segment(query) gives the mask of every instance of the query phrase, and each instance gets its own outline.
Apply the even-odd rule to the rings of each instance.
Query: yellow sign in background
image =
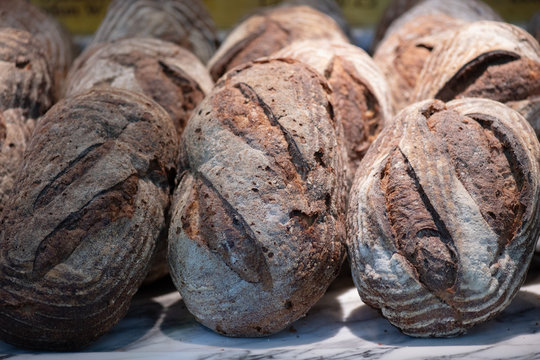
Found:
[[[106,9],[110,0],[30,0],[34,3],[52,13],[74,34],[90,34],[94,32],[105,15]],[[204,0],[219,29],[227,29],[233,26],[243,17],[259,7],[277,4],[281,0]],[[349,23],[353,26],[370,27],[376,24],[382,13],[391,0],[337,0],[343,11]],[[540,10],[540,0],[484,0],[507,21],[515,23],[524,23],[528,21],[533,13]]]

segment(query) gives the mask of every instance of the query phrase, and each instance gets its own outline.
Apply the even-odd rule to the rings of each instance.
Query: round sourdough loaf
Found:
[[[68,76],[66,87],[66,96],[70,96],[93,87],[111,86],[139,92],[151,98],[164,108],[169,113],[180,136],[192,112],[204,97],[211,90],[213,83],[204,65],[189,51],[173,43],[157,39],[147,38],[130,38],[106,43],[96,44],[91,51],[85,53],[76,60]]]
[[[525,278],[539,231],[540,201],[540,145],[531,127],[519,113],[495,101],[482,99],[462,99],[444,103],[437,100],[428,100],[411,105],[398,114],[391,125],[384,129],[365,156],[351,190],[347,221],[349,258],[352,265],[353,278],[363,301],[376,308],[393,324],[409,335],[447,337],[464,333],[467,328],[495,317],[510,303]]]
[[[225,73],[234,67],[262,57],[268,56],[295,41],[311,39],[324,39],[332,41],[348,42],[348,38],[332,18],[308,6],[278,6],[264,9],[247,18],[234,28],[208,63],[210,74],[215,81]]]
[[[55,350],[71,350],[80,348],[103,334],[121,319],[127,310],[132,296],[146,275],[157,239],[166,233],[166,217],[177,150],[177,138],[173,124],[166,112],[149,98],[125,89],[94,90],[71,97],[55,105],[40,121],[36,127],[17,178],[14,193],[6,207],[0,235],[0,339],[24,348]]]
[[[330,91],[324,78],[300,62],[288,59],[256,61],[235,69],[223,77],[190,120],[182,138],[180,154],[180,182],[174,196],[169,234],[169,259],[172,277],[189,311],[204,325],[219,333],[230,336],[265,336],[281,330],[306,313],[321,296],[338,273],[344,257],[344,187],[342,151],[329,99]]]
[[[215,51],[218,43],[215,25],[202,0],[112,0],[108,8],[106,15],[95,34],[91,45],[102,42],[109,42],[120,39],[136,37],[151,37],[175,43],[193,52],[202,62],[206,63]]]

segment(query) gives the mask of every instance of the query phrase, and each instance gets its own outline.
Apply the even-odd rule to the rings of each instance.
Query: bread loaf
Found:
[[[398,18],[390,25],[383,40],[377,48],[374,55],[374,60],[387,78],[394,101],[394,110],[398,111],[413,102],[414,88],[418,82],[418,78],[426,60],[434,48],[438,47],[441,41],[452,34],[459,28],[469,22],[486,19],[491,20],[496,20],[500,18],[482,2],[465,0],[426,0],[420,2]]]
[[[293,6],[281,7],[277,7],[264,9],[246,19],[234,28],[208,63],[211,76],[215,81],[226,72],[234,67],[262,57],[268,56],[295,41],[311,39],[326,39],[332,41],[348,42],[347,37],[332,18],[308,6]]]
[[[398,114],[391,125],[383,130],[364,158],[352,188],[347,218],[349,259],[352,265],[353,278],[364,303],[381,310],[383,316],[408,335],[445,337],[460,335],[472,326],[495,317],[509,304],[524,280],[540,230],[538,226],[540,213],[540,145],[530,126],[519,113],[495,101],[483,99],[460,99],[445,104],[437,100],[428,100],[411,105]]]
[[[0,215],[11,194],[17,169],[21,163],[26,145],[36,121],[52,104],[52,78],[45,55],[31,34],[25,31],[8,28],[2,28],[0,32]]]
[[[191,118],[182,137],[180,182],[174,196],[169,234],[169,259],[172,277],[188,309],[200,323],[221,334],[232,336],[263,336],[278,332],[306,313],[321,296],[338,273],[344,256],[344,195],[342,151],[336,138],[336,124],[329,101],[330,90],[325,80],[313,70],[294,60],[260,60],[235,69],[222,78],[208,97],[202,102],[196,115]]]
[[[392,114],[390,90],[383,75],[369,55],[359,48],[351,44],[331,42],[323,40],[305,40],[307,41],[296,42],[273,54],[272,57],[292,58],[303,62],[317,70],[321,75],[325,76],[332,88],[331,100],[336,118],[343,125],[345,145],[348,157],[349,176],[351,180],[360,161],[372,142],[382,129],[392,118]]]
[[[109,42],[120,39],[136,37],[151,37],[175,43],[191,51],[204,63],[208,61],[217,47],[217,38],[215,26],[211,17],[201,0],[112,0],[108,8],[106,16],[94,36],[92,44],[103,42]]]
[[[177,152],[177,139],[174,127],[165,111],[149,98],[126,90],[94,90],[71,97],[55,105],[38,123],[17,178],[14,194],[5,210],[0,239],[0,339],[24,348],[54,350],[75,350],[87,344],[110,329],[127,311],[131,299],[146,274],[158,237],[166,234],[165,214],[169,204],[170,184]]]
[[[34,41],[39,45],[46,55],[52,74],[54,82],[53,93],[56,99],[59,99],[63,91],[63,82],[69,68],[74,57],[74,48],[70,35],[60,24],[56,19],[44,11],[30,3],[30,1],[12,0],[2,0],[0,3],[0,24],[4,27],[8,27],[26,31],[32,34]]]
[[[447,101],[457,98],[470,97],[488,98],[505,103],[517,109],[523,109],[523,114],[539,133],[537,113],[533,110],[539,106],[540,96],[540,46],[530,34],[516,26],[499,22],[481,21],[465,26],[442,42],[429,56],[419,77],[414,93],[414,98],[418,101],[424,99],[435,98]],[[530,105],[523,102],[529,101]]]
[[[211,89],[213,83],[205,67],[193,54],[175,44],[157,39],[145,38],[131,38],[97,45],[92,51],[86,53],[77,59],[67,78],[66,96],[69,96],[96,86],[111,86],[139,92],[151,98],[167,110],[176,127],[178,134],[181,134],[193,110]]]

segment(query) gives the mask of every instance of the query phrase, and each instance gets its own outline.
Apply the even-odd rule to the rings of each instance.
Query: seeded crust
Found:
[[[488,21],[482,21],[465,26],[442,42],[430,55],[418,79],[413,98],[418,101],[430,98],[435,98],[445,101],[468,97],[487,98],[508,104],[514,108],[520,110],[536,131],[540,131],[538,125],[538,112],[534,110],[540,96],[540,46],[527,32],[513,25]]]
[[[123,89],[95,90],[72,97],[55,105],[38,123],[16,179],[14,193],[5,209],[0,240],[0,336],[2,340],[20,347],[44,350],[72,350],[81,348],[107,331],[123,317],[135,292],[146,274],[158,237],[166,231],[165,216],[169,205],[170,183],[174,175],[177,141],[174,127],[165,111],[146,97]]]
[[[216,81],[229,70],[237,66],[259,58],[268,56],[295,41],[311,39],[325,39],[331,41],[349,42],[347,37],[332,18],[308,6],[279,6],[274,8],[268,8],[251,16],[238,25],[229,35],[209,62],[208,67],[212,78]]]
[[[289,60],[260,60],[235,69],[222,78],[208,97],[202,102],[196,115],[191,118],[182,138],[180,183],[175,192],[169,236],[169,259],[172,277],[188,309],[202,324],[219,333],[229,336],[263,336],[278,332],[306,313],[323,294],[330,283],[337,275],[344,257],[344,184],[342,151],[336,136],[336,123],[329,100],[330,90],[324,78],[300,62]]]
[[[176,127],[179,136],[182,132],[194,109],[211,89],[213,83],[204,65],[190,52],[175,44],[157,39],[145,38],[132,38],[95,45],[77,59],[68,76],[66,90],[66,97],[94,87],[101,87],[110,86],[139,92],[151,98],[163,107],[168,112]]]
[[[365,156],[352,188],[347,219],[349,257],[354,281],[364,302],[380,310],[383,316],[408,335],[422,337],[448,337],[463,334],[470,327],[494,317],[508,305],[524,280],[539,233],[540,196],[539,167],[540,145],[530,126],[520,114],[501,104],[487,99],[463,99],[446,103],[430,100],[411,105],[398,114],[391,125],[383,131]]]
[[[75,55],[75,51],[70,34],[66,31],[56,19],[41,9],[33,5],[29,1],[11,0],[2,0],[0,3],[0,22],[3,27],[13,28],[29,32],[33,36],[33,40],[43,51],[49,64],[53,82],[53,94],[56,100],[60,99],[63,91],[63,87],[64,79],[72,62]]]
[[[100,25],[93,38],[91,46],[94,44],[128,38],[150,37],[172,42],[192,52],[205,64],[215,52],[218,44],[216,28],[210,15],[201,0],[113,0],[109,5],[106,16]]]

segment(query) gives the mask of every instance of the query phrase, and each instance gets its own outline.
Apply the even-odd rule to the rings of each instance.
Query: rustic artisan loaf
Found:
[[[52,104],[52,78],[45,55],[31,34],[25,31],[8,28],[1,28],[0,33],[0,214],[1,214],[13,187],[16,171],[21,162],[26,145],[37,118],[41,116]]]
[[[303,62],[311,66],[327,79],[332,89],[331,98],[336,119],[342,124],[344,131],[344,141],[347,152],[350,177],[352,178],[357,166],[372,142],[382,129],[392,118],[392,113],[390,92],[386,80],[369,55],[355,45],[339,42],[330,42],[323,40],[305,40],[307,41],[296,42],[273,54],[272,57],[280,58],[292,58]]]
[[[190,120],[182,138],[180,183],[174,196],[169,234],[169,259],[172,277],[189,311],[204,325],[219,333],[230,336],[264,336],[281,330],[306,313],[321,296],[338,273],[344,256],[344,188],[342,171],[343,161],[329,98],[330,91],[325,80],[313,70],[295,60],[260,60],[235,69],[223,77]]]
[[[384,38],[375,51],[374,60],[387,78],[394,101],[394,110],[398,111],[413,102],[413,93],[418,80],[418,76],[422,70],[425,62],[434,48],[438,47],[441,41],[468,22],[485,19],[492,20],[499,19],[496,14],[481,2],[466,0],[425,0],[418,4],[394,21],[388,29]]]
[[[454,336],[464,333],[468,327],[495,317],[509,304],[524,280],[539,233],[540,191],[540,145],[530,126],[519,113],[495,101],[483,99],[460,99],[445,104],[437,100],[429,100],[411,105],[398,114],[391,125],[383,130],[364,158],[352,188],[347,219],[349,259],[352,265],[353,278],[363,301],[367,304],[381,310],[383,316],[405,333],[414,336]]]
[[[62,92],[63,82],[74,56],[74,49],[70,35],[60,24],[55,18],[33,5],[29,1],[13,0],[2,0],[0,3],[0,24],[4,27],[8,27],[26,31],[32,34],[35,42],[41,47],[47,56],[47,60],[50,64],[54,82],[54,87],[53,91],[56,98],[60,97]]]
[[[56,350],[68,350],[80,348],[110,329],[127,311],[131,299],[146,274],[157,239],[166,233],[165,218],[168,206],[177,148],[175,129],[166,112],[149,98],[126,90],[94,90],[71,97],[55,105],[38,123],[26,152],[16,183],[14,194],[6,208],[0,240],[0,338],[9,343],[26,348]]]
[[[234,67],[258,58],[268,56],[295,41],[311,39],[326,39],[332,41],[339,41],[348,42],[347,37],[332,18],[308,6],[280,6],[260,11],[241,22],[228,36],[208,63],[208,67],[212,77],[215,81],[226,72]]]
[[[94,36],[92,44],[134,37],[151,37],[175,43],[193,52],[199,59],[205,63],[210,59],[217,46],[217,35],[213,21],[201,0],[112,0],[108,8],[106,16]]]
[[[67,96],[98,86],[109,86],[122,88],[142,93],[151,98],[167,110],[177,129],[178,134],[181,134],[193,110],[211,89],[213,83],[204,65],[191,53],[175,44],[157,39],[145,38],[132,38],[99,45],[76,61],[68,76],[66,90]]]
[[[509,106],[523,111],[522,113],[533,126],[538,134],[540,131],[538,111],[534,111],[540,104],[540,46],[530,34],[516,26],[499,22],[481,21],[463,27],[442,42],[429,56],[419,77],[413,96],[417,101],[432,98],[448,101],[455,98],[476,97],[487,98],[505,103]]]

